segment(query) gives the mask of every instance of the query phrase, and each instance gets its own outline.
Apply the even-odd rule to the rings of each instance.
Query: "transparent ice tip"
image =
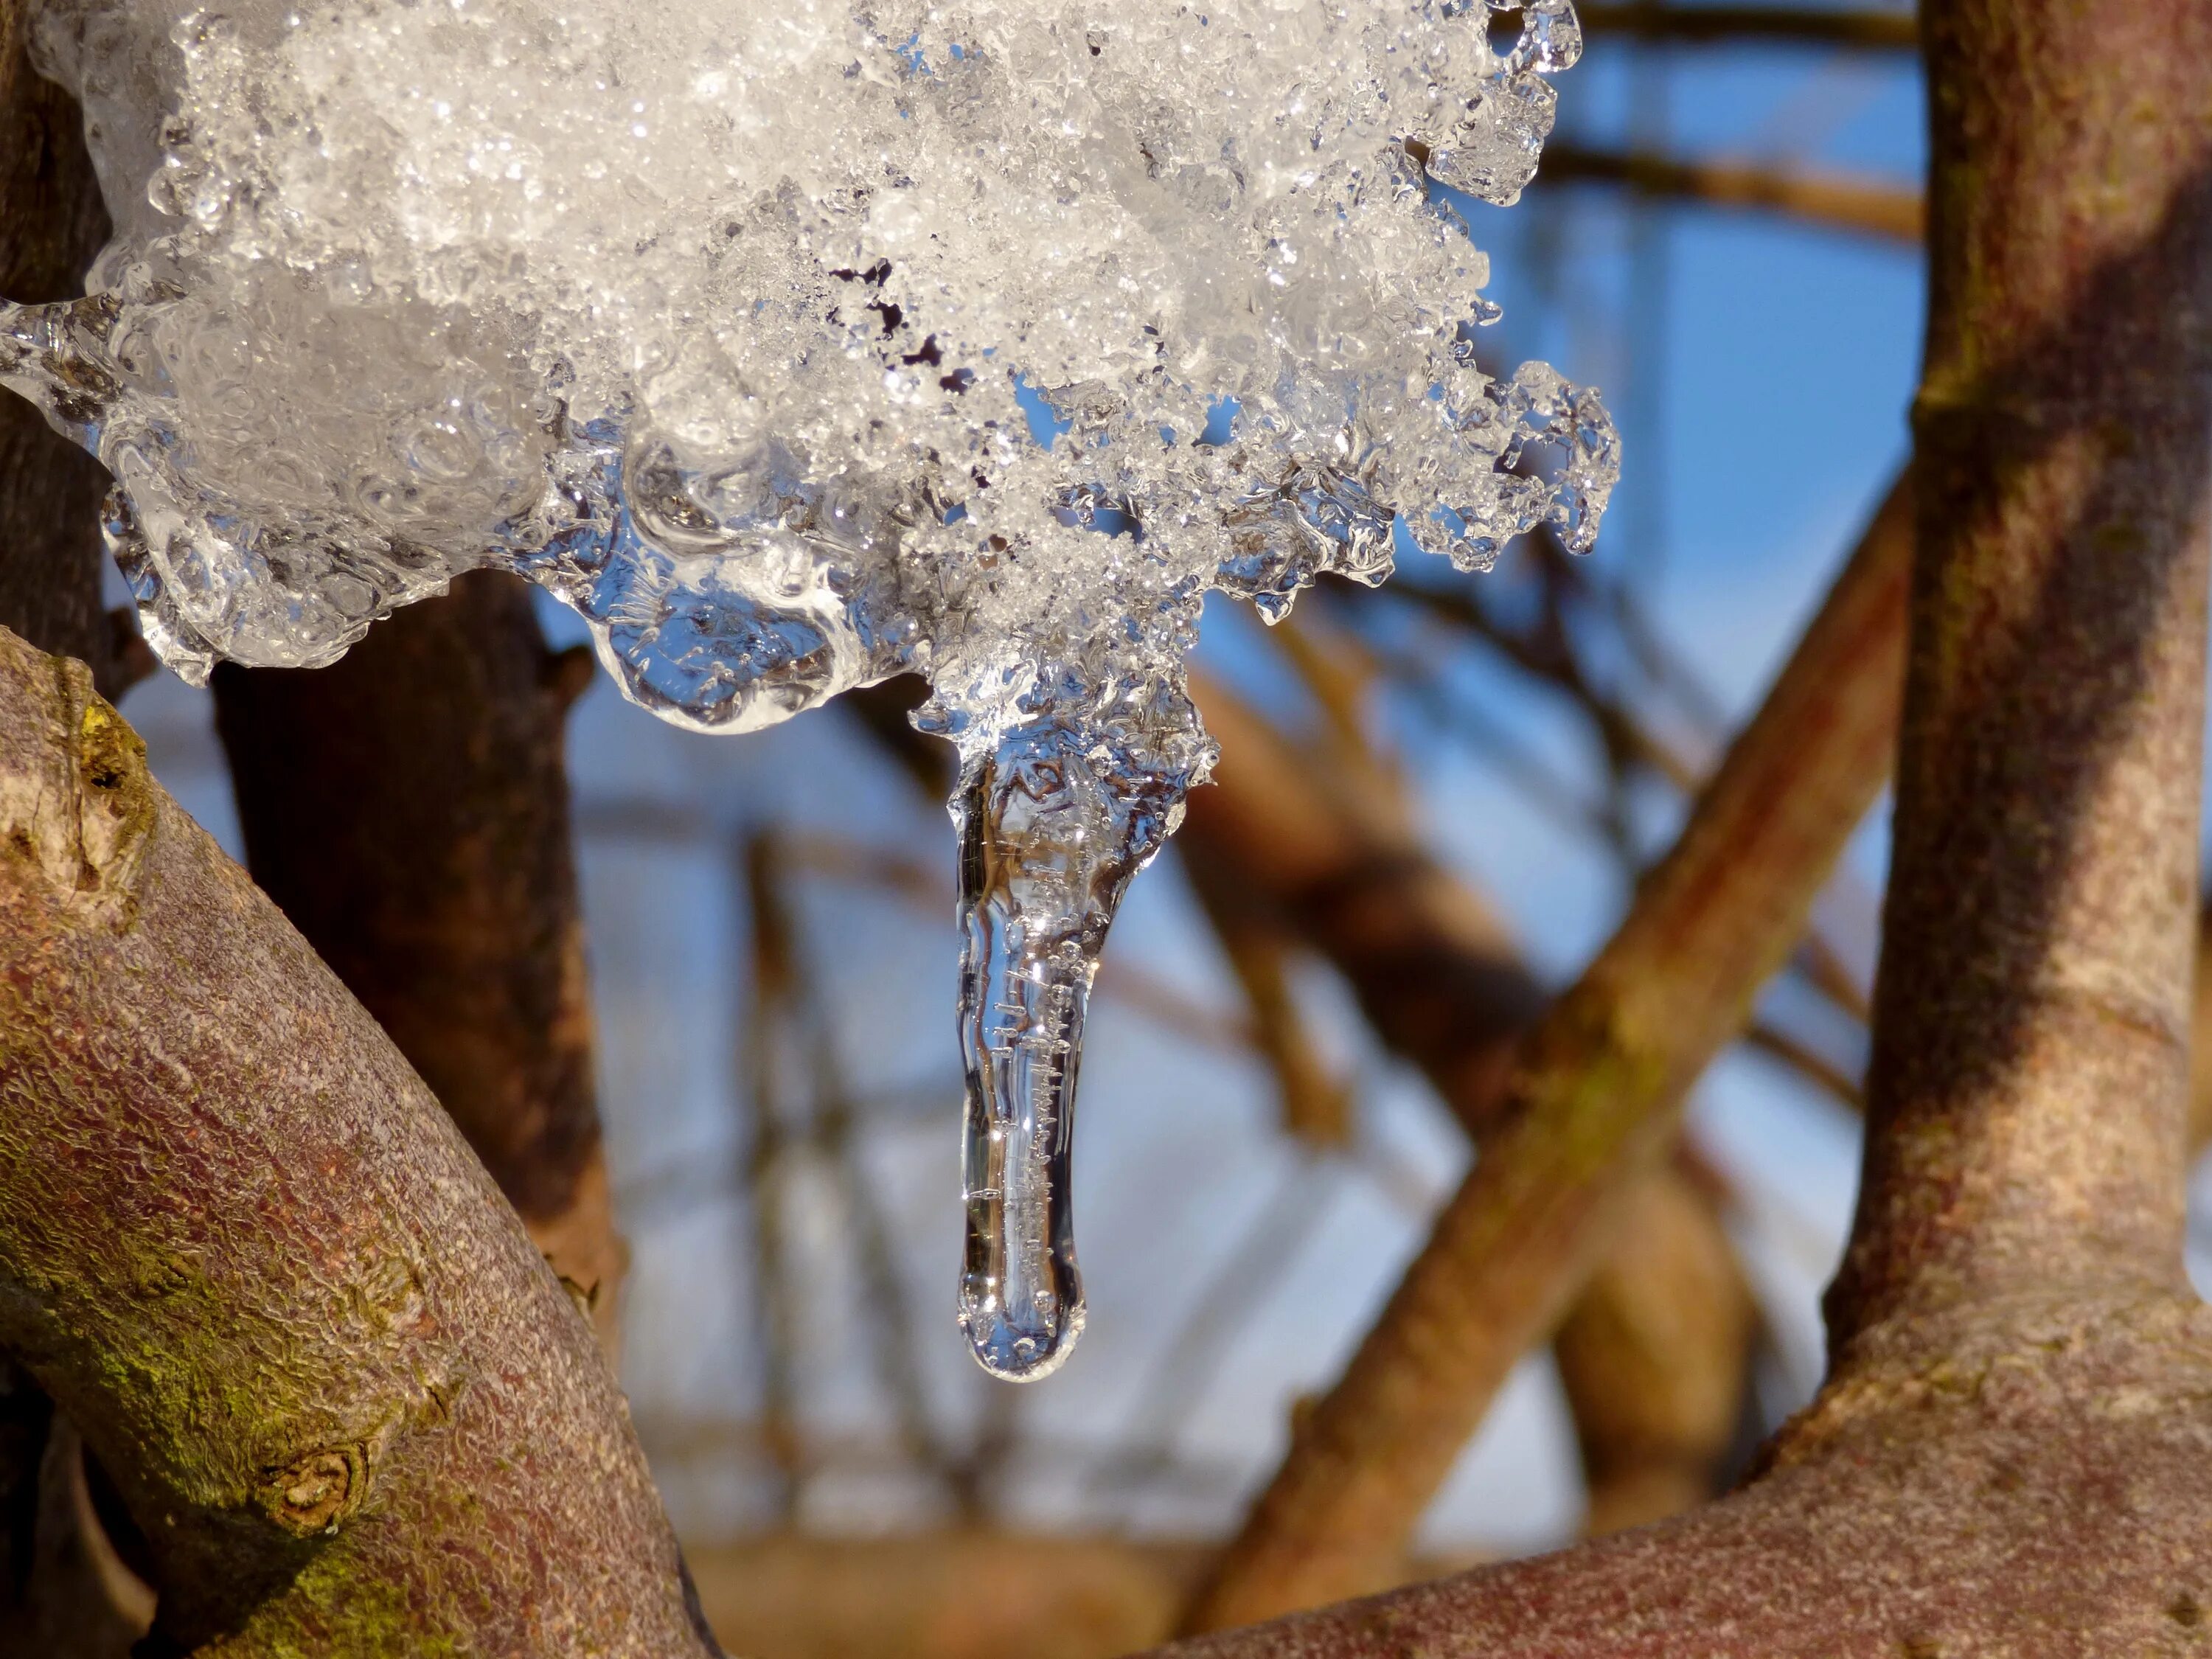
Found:
[[[967,763],[954,810],[960,839],[959,902],[963,946],[958,1013],[966,1084],[962,1156],[966,1232],[957,1317],[984,1370],[1006,1381],[1037,1381],[1064,1364],[1085,1324],[1085,1306],[1073,1231],[1071,1167],[1073,1112],[1087,1003],[1109,927],[1129,878],[1164,839],[1175,804],[1139,789],[1076,731],[1047,714],[1015,729]]]

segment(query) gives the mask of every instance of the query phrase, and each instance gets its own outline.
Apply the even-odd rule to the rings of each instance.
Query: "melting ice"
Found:
[[[1532,175],[1580,34],[1570,0],[644,0],[589,7],[540,0],[245,0],[197,10],[166,0],[43,0],[40,67],[79,94],[116,230],[80,302],[0,308],[0,375],[113,473],[106,531],[155,649],[189,679],[213,664],[325,665],[380,617],[479,565],[518,570],[578,611],[629,696],[686,726],[747,732],[904,669],[933,684],[920,722],[957,744],[967,1243],[958,1313],[980,1361],[1001,1377],[1040,1377],[1064,1358],[1084,1317],[1070,1231],[1068,1152],[1085,1000],[1125,884],[1170,835],[1213,753],[1186,693],[1183,663],[1206,589],[1249,597],[1272,621],[1322,571],[1377,583],[1390,569],[1394,527],[1468,570],[1540,523],[1586,549],[1616,475],[1613,428],[1596,398],[1539,364],[1494,380],[1474,360],[1487,261],[1426,199],[1430,180],[1509,204]],[[1060,432],[1039,442],[1018,398],[1041,393]],[[1202,442],[1211,411],[1234,405],[1226,441]]]

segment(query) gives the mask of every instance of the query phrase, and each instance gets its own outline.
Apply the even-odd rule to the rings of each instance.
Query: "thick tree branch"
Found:
[[[217,670],[218,724],[229,758],[251,874],[385,1030],[444,1104],[565,1281],[588,1304],[610,1344],[623,1250],[614,1228],[595,1104],[591,1024],[563,754],[565,712],[592,671],[588,652],[555,653],[545,646],[526,586],[513,576],[478,572],[458,580],[450,595],[409,607],[378,625],[337,665],[317,671]]]
[[[56,1498],[84,1489],[88,1476],[79,1437],[27,1374],[0,1355],[0,1659],[119,1659],[143,1628],[143,1609],[131,1596],[113,1595],[129,1576],[92,1570],[114,1553],[90,1507]],[[104,612],[98,506],[107,480],[100,465],[52,432],[29,404],[0,389],[0,623],[46,649],[87,662],[103,691],[113,697],[150,664],[149,653],[124,618]],[[52,300],[82,293],[82,276],[107,234],[108,224],[74,104],[32,72],[21,44],[26,15],[9,0],[0,0],[0,296]]]
[[[1721,1047],[1740,1030],[1753,994],[1799,938],[1813,896],[1888,771],[1901,675],[1909,499],[1900,485],[1881,511],[1762,708],[1734,745],[1672,853],[1646,878],[1626,921],[1579,982],[1553,1006],[1526,1042],[1510,1087],[1509,1122],[1492,1139],[1340,1381],[1299,1424],[1290,1453],[1194,1616],[1194,1628],[1220,1628],[1370,1589],[1411,1531],[1514,1361],[1553,1327],[1615,1237],[1623,1197],[1647,1176],[1670,1141],[1681,1097]]]
[[[1923,235],[1924,211],[1918,192],[1875,181],[1771,169],[1720,161],[1689,161],[1662,155],[1603,150],[1555,140],[1544,149],[1540,176],[1544,181],[1600,183],[1620,185],[1656,198],[1718,207],[1760,210],[1824,228],[1850,231],[1917,246]]]
[[[586,1325],[430,1091],[295,931],[148,775],[136,736],[92,691],[83,669],[0,635],[0,1344],[18,1354],[95,1449],[149,1540],[169,1650],[246,1656],[418,1653],[672,1655],[711,1651],[687,1608],[678,1554],[610,1375]]]
[[[2124,1279],[2178,1283],[2197,851],[2212,401],[2212,67],[2167,70],[2125,54],[2170,56],[2212,44],[2212,20],[2200,5],[2165,21],[2182,36],[2158,46],[2160,7],[1958,4],[1929,11],[1935,200],[1928,361],[1914,423],[1921,471],[1910,699],[1899,775],[1899,808],[1869,1080],[1870,1148],[1854,1242],[1830,1301],[1832,1335],[1843,1346],[1884,1319]],[[2107,73],[2069,74],[2077,56]]]

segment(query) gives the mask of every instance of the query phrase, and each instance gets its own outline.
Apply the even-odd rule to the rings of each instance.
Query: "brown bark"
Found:
[[[0,1355],[0,1656],[7,1659],[102,1659],[123,1654],[144,1626],[137,1601],[110,1595],[121,1582],[92,1569],[114,1551],[88,1506],[57,1501],[56,1492],[81,1489],[86,1478],[81,1441],[28,1375]],[[99,506],[107,479],[101,466],[52,430],[29,403],[0,389],[0,623],[46,649],[87,662],[104,693],[113,697],[150,665],[150,656],[124,617],[102,609]],[[109,228],[74,103],[32,72],[21,40],[27,19],[19,6],[0,0],[0,297],[30,303],[73,296]]]
[[[1085,1537],[1044,1537],[975,1529],[849,1540],[786,1532],[694,1553],[702,1604],[730,1650],[758,1659],[1109,1659],[1162,1638],[1204,1557],[1204,1548]]]
[[[1934,128],[1931,300],[1909,686],[1901,747],[1896,853],[1877,1008],[1863,1196],[1830,1308],[1832,1377],[1744,1492],[1685,1518],[1562,1554],[1191,1645],[1190,1658],[1378,1659],[1418,1650],[1492,1655],[2022,1656],[2197,1652],[2212,1611],[2212,1315],[2184,1291],[2178,1254],[2212,432],[2212,15],[2198,0],[1941,0],[1924,8]]]
[[[1924,207],[1917,191],[1874,181],[1715,161],[1692,161],[1656,155],[1610,151],[1558,141],[1545,147],[1540,175],[1544,180],[1614,184],[1656,198],[1720,207],[1763,210],[1807,223],[1917,245],[1924,234]]]
[[[1825,874],[1886,777],[1895,728],[1910,537],[1901,490],[1887,505],[1757,716],[1735,744],[1672,853],[1648,875],[1623,926],[1574,988],[1555,1003],[1524,1043],[1509,1090],[1507,1115],[1341,1380],[1298,1424],[1291,1451],[1193,1616],[1194,1628],[1220,1628],[1370,1589],[1407,1538],[1512,1364],[1553,1328],[1617,1236],[1624,1198],[1650,1176],[1674,1137],[1676,1110],[1689,1085],[1741,1025],[1753,996],[1795,944]]]
[[[2212,905],[2206,906],[2201,914],[2196,955],[2195,998],[2192,1007],[2191,1042],[2191,1097],[2185,1142],[2192,1155],[2200,1154],[2212,1145]]]
[[[782,1530],[691,1551],[701,1601],[727,1647],[752,1659],[1109,1659],[1161,1638],[1216,1545],[1091,1535],[1057,1535],[963,1527],[877,1537],[839,1537]],[[1409,1563],[1408,1578],[1433,1577],[1468,1564],[1430,1559]]]
[[[1886,1319],[2032,1289],[2178,1273],[2191,969],[2203,642],[2205,465],[2212,427],[2212,65],[2176,71],[2148,61],[2212,50],[2206,8],[2026,5],[2013,17],[1984,3],[1929,11],[1935,227],[1927,364],[1914,422],[1921,471],[1911,702],[1900,753],[1898,823],[1868,1085],[1870,1137],[1860,1226],[1830,1303],[1832,1334],[1843,1345]],[[2064,65],[2079,53],[2107,72],[2078,79]]]
[[[1297,943],[1286,929],[1256,908],[1222,902],[1224,888],[1200,884],[1196,890],[1249,1008],[1249,1040],[1274,1079],[1285,1133],[1313,1149],[1342,1150],[1354,1139],[1353,1092],[1345,1079],[1338,1076],[1313,1040],[1292,988],[1291,975],[1298,956]]]
[[[520,579],[485,572],[459,578],[450,595],[410,606],[378,625],[336,665],[315,671],[217,670],[217,722],[229,757],[251,874],[388,1034],[450,1113],[559,1273],[589,1307],[610,1346],[623,1250],[614,1228],[595,1103],[592,1030],[563,753],[565,712],[592,671],[588,652],[550,652]]]
[[[149,778],[137,740],[75,665],[37,653],[0,635],[0,1346],[17,1354],[92,1445],[149,1541],[163,1644],[205,1655],[702,1654],[675,1549],[612,1379],[586,1326],[447,1115],[380,1030],[273,907]]]
[[[2199,1654],[2212,1613],[2212,1552],[2206,1545],[2204,1390],[2212,1369],[2212,1324],[2169,1303],[2075,1321],[2057,1310],[2009,1344],[1957,1345],[1942,1364],[1873,1379],[1847,1421],[1805,1426],[1796,1463],[1771,1471],[1754,1487],[1686,1516],[1565,1551],[1158,1650],[1176,1659],[1406,1659],[1412,1655],[1522,1659],[2073,1659],[2092,1655],[2156,1659]]]

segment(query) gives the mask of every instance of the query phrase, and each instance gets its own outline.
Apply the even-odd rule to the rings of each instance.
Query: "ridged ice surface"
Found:
[[[1540,364],[1493,381],[1474,362],[1487,261],[1427,200],[1429,179],[1507,204],[1530,178],[1579,34],[1569,0],[348,0],[343,4],[45,0],[40,64],[81,95],[117,230],[82,302],[0,309],[0,374],[114,473],[107,530],[155,648],[191,679],[223,657],[266,665],[328,663],[377,618],[479,564],[517,569],[579,611],[630,696],[689,726],[749,731],[905,668],[933,682],[923,722],[959,744],[969,1240],[961,1319],[986,1366],[1014,1377],[1051,1370],[1081,1324],[1066,1170],[1084,1006],[1103,939],[1127,879],[1159,848],[1212,753],[1185,692],[1183,659],[1207,588],[1251,597],[1272,620],[1321,571],[1380,581],[1401,518],[1416,544],[1474,570],[1540,522],[1587,548],[1616,474],[1613,428],[1596,399]]]

